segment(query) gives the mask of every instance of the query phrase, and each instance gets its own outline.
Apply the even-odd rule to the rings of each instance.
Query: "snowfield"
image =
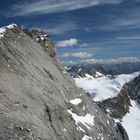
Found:
[[[86,77],[82,78],[81,77],[79,78],[75,78],[76,85],[84,90],[89,93],[94,101],[99,101],[103,100],[117,96],[117,95],[120,91],[125,83],[129,82],[139,75],[140,73],[140,72],[136,72],[132,74],[122,74],[115,77],[114,78],[110,76],[104,76],[104,75],[101,77],[95,78],[87,74],[86,73]]]
[[[87,74],[86,73],[86,77],[82,78],[75,78],[75,83],[76,81],[77,86],[83,89],[90,94],[93,100],[95,101],[99,101],[114,97],[118,94],[124,85],[132,80],[140,74],[140,72],[134,72],[136,73],[129,74],[125,74],[119,75],[113,78],[109,76],[104,76],[104,75],[101,77],[95,78]],[[130,113],[127,113],[124,117],[121,123],[123,125],[127,132],[130,140],[140,140],[140,105],[136,104],[136,102],[132,100],[131,101],[132,107],[130,107]],[[82,139],[91,139],[86,136]],[[109,110],[106,111],[109,112]],[[118,120],[115,121],[118,122]]]
[[[127,113],[125,117],[123,118],[122,123],[122,124],[126,130],[129,136],[130,140],[140,140],[140,106],[136,104],[136,102],[131,100],[132,107],[130,109],[130,113]]]

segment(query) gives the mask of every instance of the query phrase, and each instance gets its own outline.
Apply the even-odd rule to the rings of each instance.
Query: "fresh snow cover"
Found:
[[[6,29],[11,29],[15,27],[16,26],[18,25],[14,24],[10,24],[10,25],[3,27],[0,28],[0,38],[3,38],[5,33],[6,33]]]
[[[72,68],[70,67],[66,67],[68,66],[64,67],[66,71],[67,70],[70,70]]]
[[[91,78],[92,78],[94,77],[88,74],[85,74],[86,77],[90,79]]]
[[[129,82],[139,75],[140,73],[140,72],[134,72],[136,73],[128,74],[122,74],[114,77],[108,76],[104,76],[96,78],[95,78],[88,74],[85,75],[87,76],[83,78],[79,77],[81,78],[75,78],[75,83],[76,81],[77,86],[83,89],[90,94],[94,101],[99,101],[103,100],[117,96],[117,95],[120,91],[124,85],[125,83]]]
[[[68,131],[64,128],[63,130],[66,132]]]
[[[140,140],[140,107],[135,101],[131,100],[132,107],[130,107],[130,113],[127,113],[126,116],[125,115],[122,121],[122,124],[126,130],[128,134],[130,140]]]
[[[95,76],[96,78],[104,76],[103,74],[97,71]]]
[[[86,135],[83,135],[85,136],[81,139],[84,140],[92,140],[92,137],[90,137]]]
[[[6,28],[11,29],[15,27],[16,26],[17,28],[17,25],[15,24],[8,24],[10,25],[6,26]]]
[[[5,28],[3,27],[1,28],[0,29],[0,38],[4,37],[5,32]]]
[[[74,104],[72,105],[77,105],[81,103],[81,99],[75,98],[77,99],[70,100],[70,103]]]
[[[94,116],[90,115],[92,114],[87,114],[84,116],[79,116],[74,113],[70,110],[67,111],[72,115],[72,116],[75,121],[76,125],[78,126],[79,123],[81,123],[87,127],[89,130],[91,125],[92,127],[94,124]]]

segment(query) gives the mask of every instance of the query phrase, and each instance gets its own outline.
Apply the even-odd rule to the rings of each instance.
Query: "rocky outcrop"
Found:
[[[124,88],[127,92],[130,97],[130,99],[138,101],[136,102],[140,104],[140,75],[133,80],[125,85]]]
[[[131,101],[129,100],[134,100],[138,102],[140,105],[140,75],[138,76],[131,81],[125,84],[120,92],[116,97],[112,98],[110,98],[101,102],[98,103],[113,117],[113,118],[122,120],[123,117],[128,113],[129,113],[130,105],[131,107]]]
[[[126,90],[122,89],[118,95],[117,97],[107,99],[99,103],[99,105],[100,103],[112,117],[116,119],[120,119],[121,120],[129,111],[129,109],[131,105],[130,99],[128,95]]]
[[[39,29],[32,29],[31,31],[27,29],[23,29],[25,33],[29,35],[30,36],[36,40],[34,41],[38,41],[36,42],[40,43],[40,45],[44,47],[45,50],[49,52],[49,54],[51,57],[55,57],[56,55],[55,48],[51,40],[51,37],[47,34],[41,30]]]
[[[87,138],[91,139],[106,140],[128,140],[124,137],[125,133],[121,127],[115,124],[114,120],[111,118],[109,114],[105,112],[103,108],[99,106],[88,98],[82,90],[76,87],[74,81],[67,73],[60,64],[58,64],[55,58],[55,52],[52,44],[49,38],[44,33],[32,30],[33,31],[26,31],[14,25],[15,26],[5,27],[5,30],[0,38],[0,139],[3,140],[20,140],[18,139],[25,140],[79,140]]]

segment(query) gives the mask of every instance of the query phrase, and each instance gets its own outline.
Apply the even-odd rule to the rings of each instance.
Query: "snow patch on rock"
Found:
[[[95,76],[96,78],[105,76],[101,73],[97,71]]]
[[[0,29],[0,38],[4,37],[4,35],[6,31],[7,30],[3,27],[1,28]]]
[[[71,104],[76,105],[80,104],[81,103],[81,99],[76,98],[72,100],[70,100],[70,102]]]
[[[11,29],[15,27],[16,26],[18,25],[15,24],[11,24],[7,26],[5,26],[0,28],[0,38],[3,38],[6,32],[6,29]]]
[[[93,127],[94,123],[94,116],[90,114],[86,114],[85,116],[79,116],[74,113],[70,110],[67,111],[72,115],[72,116],[75,121],[76,125],[79,126],[79,122],[80,123],[84,125],[90,130],[91,128],[92,125]]]
[[[81,139],[84,140],[92,140],[92,137],[90,137],[86,135],[83,135],[85,136]]]

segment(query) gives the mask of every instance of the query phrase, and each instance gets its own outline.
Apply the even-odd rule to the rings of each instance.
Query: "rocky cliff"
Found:
[[[133,80],[125,85],[124,88],[127,92],[130,97],[130,99],[137,101],[138,104],[140,104],[140,75]]]
[[[41,31],[36,29],[31,31],[22,29],[15,25],[10,25],[0,29],[0,140],[87,140],[98,140],[124,140],[129,139],[123,136],[127,135],[120,124],[116,124],[109,114],[101,107],[97,104],[90,100],[82,90],[76,87],[73,79],[67,73],[62,66],[58,64],[55,56],[55,50],[51,39],[48,35]]]

